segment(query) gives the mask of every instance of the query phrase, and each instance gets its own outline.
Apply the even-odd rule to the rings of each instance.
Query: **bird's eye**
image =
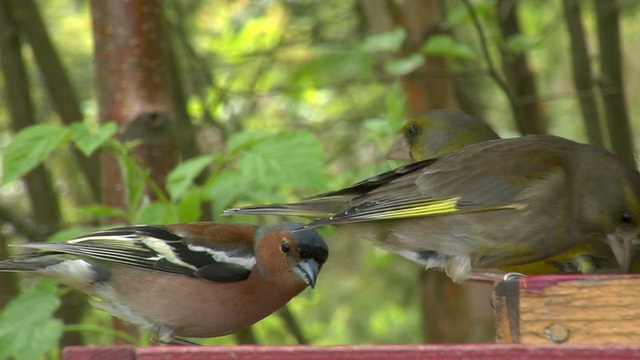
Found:
[[[291,247],[289,243],[285,241],[283,241],[281,245],[281,251],[285,254],[289,253],[291,249]]]
[[[406,133],[407,137],[411,138],[415,136],[418,132],[418,125],[411,123],[406,129]]]
[[[635,222],[633,216],[630,212],[626,211],[622,214],[622,218],[621,219],[624,224],[634,224]]]

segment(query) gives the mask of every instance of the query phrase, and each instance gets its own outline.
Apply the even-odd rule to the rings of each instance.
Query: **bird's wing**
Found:
[[[353,198],[348,206],[329,217],[312,222],[308,227],[356,222],[448,215],[471,212],[502,210],[518,210],[526,206],[526,199],[532,191],[537,192],[540,184],[561,185],[565,179],[565,167],[558,151],[549,151],[549,146],[565,146],[564,141],[547,143],[528,139],[524,142],[521,138],[518,142],[501,140],[480,146],[472,145],[458,152],[453,156],[446,156],[416,171],[407,173],[379,186],[360,196]]]
[[[172,225],[162,226],[140,225],[110,229],[93,233],[62,243],[36,243],[21,245],[25,247],[92,258],[108,262],[173,273],[199,277],[209,281],[224,282],[240,281],[247,278],[256,262],[251,243],[245,242],[231,242],[224,234],[219,237],[204,238],[206,226],[196,226],[196,231],[186,232],[184,225]],[[253,240],[253,232],[248,239]]]

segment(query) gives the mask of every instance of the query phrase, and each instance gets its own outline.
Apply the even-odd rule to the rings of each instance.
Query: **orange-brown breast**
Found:
[[[110,285],[117,291],[123,302],[128,304],[133,310],[154,322],[172,327],[176,336],[193,337],[212,337],[226,335],[240,330],[260,320],[281,308],[292,298],[306,288],[306,284],[288,270],[264,278],[255,270],[246,281],[231,283],[215,283],[187,276],[164,273],[151,272],[131,267],[121,266],[113,269],[113,276]],[[136,276],[137,281],[133,282],[124,280]]]

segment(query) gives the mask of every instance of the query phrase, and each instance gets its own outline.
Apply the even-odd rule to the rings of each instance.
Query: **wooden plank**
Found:
[[[519,325],[519,283],[514,281],[505,281],[497,283],[492,298],[492,304],[494,308],[495,315],[496,343],[509,344],[513,344],[520,343],[519,334],[520,334]]]
[[[62,360],[86,360],[90,359],[97,360],[113,360],[117,359],[128,360],[136,360],[136,348],[132,346],[121,346],[99,347],[91,346],[87,347],[77,346],[72,347],[63,348]]]
[[[564,275],[562,276],[532,276],[497,284],[493,297],[496,316],[496,343],[546,344],[640,344],[640,275]]]
[[[602,359],[615,360],[640,359],[640,345],[621,345],[613,346],[591,345],[514,345],[475,344],[471,345],[431,345],[357,346],[246,346],[224,347],[184,347],[176,346],[154,347],[69,347],[64,350],[62,360],[119,360],[123,359],[148,360],[292,360],[296,359],[315,360],[416,360],[420,359],[429,360],[434,359],[451,360],[455,359],[496,360],[518,359],[531,360],[545,359],[554,360],[562,360],[578,358],[582,360]],[[109,357],[110,351],[113,355]]]

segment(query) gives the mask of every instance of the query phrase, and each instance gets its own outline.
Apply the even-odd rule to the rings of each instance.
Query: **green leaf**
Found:
[[[77,122],[70,125],[72,139],[77,148],[86,156],[90,156],[97,149],[101,146],[112,136],[117,132],[117,125],[111,121],[100,126],[96,126],[85,121],[83,122]]]
[[[229,154],[234,154],[237,152],[252,146],[256,143],[268,136],[269,134],[250,131],[242,131],[234,134],[230,137],[227,143],[227,150]]]
[[[466,44],[459,42],[449,35],[434,35],[428,38],[422,49],[424,53],[431,55],[443,56],[443,57],[463,59],[472,59],[477,56],[473,48]]]
[[[214,216],[218,216],[224,209],[229,207],[241,194],[245,194],[249,191],[251,191],[249,186],[247,184],[251,179],[244,178],[242,172],[236,169],[229,169],[222,172],[212,175],[207,182],[203,190],[207,192],[212,202],[212,211]]]
[[[283,191],[302,188],[318,190],[324,188],[326,177],[324,171],[324,160],[323,145],[313,134],[303,131],[292,131],[271,134],[240,154],[238,161],[239,177],[234,180],[238,182],[246,182],[242,189],[244,199],[251,199],[255,201],[276,200]]]
[[[388,62],[385,66],[385,70],[389,73],[393,75],[400,76],[408,74],[412,72],[418,68],[424,63],[424,57],[420,54],[415,54],[403,59],[395,59]]]
[[[402,87],[399,81],[395,81],[393,85],[387,93],[385,100],[385,107],[386,117],[394,127],[399,128],[405,119],[405,114],[407,107],[407,99],[406,93]]]
[[[167,180],[167,188],[170,195],[171,199],[176,200],[180,199],[188,190],[193,183],[193,180],[209,165],[215,160],[211,155],[204,155],[202,156],[196,157],[183,162],[173,169],[169,174]]]
[[[288,95],[295,96],[305,93],[298,89],[308,86],[310,91],[318,91],[318,84],[328,83],[332,84],[342,81],[349,81],[353,79],[370,78],[374,73],[373,71],[375,55],[364,51],[357,51],[351,48],[338,49],[334,46],[327,46],[311,53],[312,57],[297,65],[289,71],[287,83],[296,84],[295,90]]]
[[[106,218],[117,217],[127,218],[128,214],[123,210],[119,208],[112,207],[100,205],[93,205],[89,206],[86,206],[79,209],[84,214],[89,215],[95,217],[102,217]]]
[[[393,30],[388,32],[373,35],[366,38],[363,43],[361,49],[367,52],[372,52],[387,51],[394,52],[400,49],[401,46],[406,37],[406,31],[402,28],[397,28]]]
[[[201,214],[202,213],[201,208],[202,199],[201,190],[199,187],[191,187],[184,195],[179,203],[177,208],[178,214],[179,222],[188,222],[200,220]]]
[[[32,289],[22,293],[8,304],[0,315],[0,358],[4,359],[12,357],[17,360],[32,360],[39,359],[58,343],[63,331],[63,323],[59,320],[52,318],[54,312],[58,307],[60,302],[56,294],[57,284],[53,280],[43,279]]]
[[[127,147],[119,141],[111,141],[110,143],[111,147],[116,153],[123,184],[125,185],[125,197],[128,211],[134,211],[138,207],[142,200],[144,194],[144,190],[146,185],[143,170],[139,169],[132,157],[129,155]]]
[[[515,34],[506,39],[505,44],[509,51],[517,54],[526,52],[532,50],[539,44],[531,38],[523,34]]]
[[[0,187],[9,183],[24,175],[39,165],[55,150],[64,144],[69,138],[70,131],[66,128],[55,125],[47,124],[41,124],[28,127],[15,134],[12,141],[3,151],[3,175]]]
[[[156,202],[144,207],[141,211],[138,217],[138,222],[144,224],[164,224],[175,223],[179,222],[177,215],[174,208],[171,203],[165,202]]]
[[[195,118],[203,118],[205,113],[205,107],[201,99],[195,97],[191,97],[188,101],[187,106],[187,111],[190,117]]]

